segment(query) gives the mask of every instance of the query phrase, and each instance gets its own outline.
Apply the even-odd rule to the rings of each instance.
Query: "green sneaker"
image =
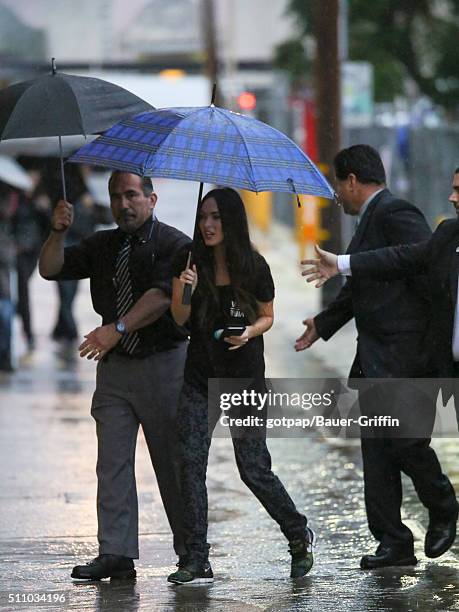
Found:
[[[192,560],[188,560],[183,563],[178,564],[178,570],[169,575],[167,580],[172,583],[177,584],[208,584],[213,583],[214,579],[212,569],[210,564],[208,561],[202,564]]]
[[[292,557],[290,578],[300,578],[305,576],[311,569],[313,565],[313,552],[312,550],[315,545],[315,533],[308,526],[305,538],[293,540],[289,542],[289,551]]]

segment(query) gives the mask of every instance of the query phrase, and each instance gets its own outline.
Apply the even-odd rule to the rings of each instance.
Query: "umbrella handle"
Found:
[[[198,202],[197,205],[195,222],[193,236],[193,245],[196,240],[198,229],[198,212],[200,203],[202,198],[204,184],[205,183],[201,182],[199,188]],[[188,306],[191,304],[192,290],[192,284],[185,284],[182,295],[182,305]],[[191,250],[187,262],[187,268],[191,266],[192,254]]]
[[[182,305],[187,305],[187,306],[191,304],[192,290],[192,285],[187,283],[184,287],[182,297]]]
[[[62,183],[63,199],[67,202],[66,186],[65,182],[64,163],[63,157],[62,140],[61,136],[59,136],[60,160],[61,177]]]

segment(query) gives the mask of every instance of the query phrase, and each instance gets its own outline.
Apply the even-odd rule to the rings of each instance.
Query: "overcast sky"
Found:
[[[0,4],[8,7],[14,11],[23,22],[34,27],[43,27],[46,23],[48,8],[50,4],[49,0],[0,0]],[[121,28],[125,28],[127,22],[134,18],[138,11],[148,4],[149,0],[111,0],[114,7],[113,24],[115,31]],[[61,2],[64,0],[52,0],[52,2]],[[75,7],[78,3],[72,0],[72,3]],[[91,0],[97,2],[101,0]]]

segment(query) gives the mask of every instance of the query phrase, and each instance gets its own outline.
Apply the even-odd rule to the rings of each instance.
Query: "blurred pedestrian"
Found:
[[[19,192],[12,188],[7,184],[0,181],[0,371],[7,372],[13,372],[12,353],[12,331],[13,309],[11,290],[11,277],[14,270],[15,260],[15,244],[12,235],[11,221],[19,202]]]
[[[42,276],[48,279],[67,280],[89,278],[94,309],[102,318],[102,325],[85,336],[86,340],[80,346],[80,356],[98,361],[96,386],[91,411],[97,426],[98,450],[97,472],[98,482],[97,500],[99,556],[87,564],[76,566],[72,573],[72,578],[89,580],[110,577],[135,577],[134,561],[138,556],[138,511],[134,464],[138,428],[142,425],[166,512],[174,535],[174,547],[178,555],[184,554],[181,502],[176,437],[176,407],[182,383],[188,333],[174,323],[169,310],[172,280],[172,261],[182,247],[190,243],[189,238],[174,228],[160,222],[153,213],[157,198],[150,179],[125,172],[115,171],[110,178],[109,187],[112,215],[119,228],[97,232],[77,244],[63,248],[73,220],[73,206],[61,200],[53,211],[51,233],[42,250],[39,265]]]
[[[251,389],[266,393],[263,335],[272,327],[274,287],[269,267],[264,258],[251,246],[244,206],[238,193],[231,188],[211,190],[201,202],[198,210],[199,228],[193,248],[194,265],[191,270],[187,264],[187,252],[182,253],[175,266],[172,305],[172,313],[178,325],[190,322],[191,334],[185,369],[184,384],[180,398],[178,418],[182,464],[182,492],[185,514],[186,556],[167,580],[180,584],[213,582],[213,573],[208,559],[206,471],[212,432],[220,416],[219,406],[208,405],[208,379],[213,377],[252,379]],[[266,432],[263,426],[255,431],[231,430],[236,461],[241,478],[275,521],[288,541],[292,557],[291,577],[300,577],[308,574],[313,564],[314,533],[307,525],[306,517],[299,513],[280,480],[271,470],[271,459],[266,443]],[[191,306],[182,305],[182,293],[186,282],[193,286]]]
[[[424,276],[415,275],[408,281],[400,279],[391,283],[378,280],[376,274],[363,279],[350,277],[335,300],[314,318],[305,320],[306,330],[296,341],[296,351],[307,349],[320,338],[327,340],[354,316],[358,333],[357,353],[351,369],[349,384],[359,389],[360,414],[368,416],[383,416],[389,410],[399,410],[398,417],[408,416],[431,433],[435,418],[435,401],[429,401],[425,407],[420,405],[409,384],[402,388],[406,391],[397,399],[401,405],[394,406],[394,398],[390,396],[391,385],[366,384],[359,388],[358,379],[427,377],[431,374],[423,345],[425,331],[429,324],[430,303],[428,298],[429,288]],[[455,492],[447,476],[443,473],[435,452],[430,445],[430,437],[415,435],[405,437],[361,436],[367,518],[370,531],[379,543],[375,554],[364,555],[360,563],[361,569],[374,569],[387,566],[415,565],[413,533],[401,518],[402,491],[401,472],[407,474],[412,480],[420,501],[428,508],[430,521],[425,541],[425,552],[428,557],[438,557],[448,549],[454,540],[458,508]],[[363,257],[362,252],[383,247],[414,243],[430,239],[431,232],[421,211],[411,204],[392,195],[385,185],[385,172],[379,153],[368,145],[355,145],[339,152],[334,161],[337,193],[345,212],[358,217],[358,225],[347,251],[351,258]],[[446,537],[443,528],[445,518],[448,524]]]
[[[30,170],[29,174],[33,181],[33,189],[28,194],[20,193],[19,202],[11,221],[13,233],[16,245],[17,289],[17,311],[21,318],[23,329],[29,352],[35,348],[35,336],[33,330],[29,294],[29,281],[36,267],[40,251],[49,227],[50,207],[50,199],[44,191],[41,174],[38,170]]]

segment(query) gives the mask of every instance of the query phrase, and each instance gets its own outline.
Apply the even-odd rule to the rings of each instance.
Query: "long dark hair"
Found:
[[[230,188],[217,188],[207,193],[202,200],[198,208],[198,223],[199,223],[201,207],[206,200],[213,197],[216,202],[220,216],[224,238],[225,254],[231,284],[234,290],[236,299],[240,308],[252,324],[257,319],[257,304],[254,295],[254,290],[256,279],[255,256],[256,251],[250,241],[248,225],[244,204],[238,192]],[[197,267],[199,279],[196,295],[201,305],[198,315],[200,326],[212,329],[219,305],[218,291],[215,284],[215,270],[214,247],[206,247],[199,228],[196,228],[194,246],[194,260]]]

